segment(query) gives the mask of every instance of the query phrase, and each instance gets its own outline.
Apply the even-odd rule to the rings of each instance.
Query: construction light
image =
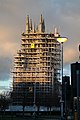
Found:
[[[34,48],[35,47],[34,43],[31,43],[31,48]]]

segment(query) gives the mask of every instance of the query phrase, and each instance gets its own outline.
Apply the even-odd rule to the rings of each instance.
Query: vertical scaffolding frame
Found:
[[[46,95],[51,95],[54,93],[54,89],[56,84],[60,78],[60,70],[61,52],[61,48],[60,44],[56,39],[54,33],[45,33],[45,27],[42,16],[41,16],[40,20],[40,24],[39,28],[35,29],[35,27],[32,31],[32,27],[28,27],[33,25],[29,25],[29,16],[27,16],[26,32],[22,34],[21,43],[21,47],[16,56],[14,56],[14,61],[13,78],[13,95],[12,93],[13,100],[13,104],[22,105],[23,98],[24,98],[23,94],[24,92],[26,97],[25,102],[25,104],[28,105],[33,105],[34,101],[34,84],[36,83],[36,104],[39,105],[45,105],[46,103]],[[38,100],[41,98],[39,97],[42,97],[42,101]],[[24,86],[24,82],[25,84],[25,89]],[[31,22],[30,24],[32,24]]]

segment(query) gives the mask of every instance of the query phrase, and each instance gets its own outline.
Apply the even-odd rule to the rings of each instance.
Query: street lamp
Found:
[[[64,111],[63,106],[63,43],[67,41],[69,39],[66,37],[57,37],[57,41],[61,44],[62,54],[62,94],[60,102],[61,102],[61,117],[63,120],[63,109]]]
[[[57,40],[60,44],[61,43],[62,55],[62,86],[63,84],[63,43],[67,41],[69,39],[66,37],[58,37]],[[62,91],[63,93],[63,90]],[[62,95],[63,95],[63,94],[62,93]]]

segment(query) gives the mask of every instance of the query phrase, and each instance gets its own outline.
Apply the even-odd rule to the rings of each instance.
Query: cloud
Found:
[[[11,68],[12,60],[8,57],[3,57],[5,56],[1,57],[0,58],[0,81],[8,80],[10,76]]]
[[[72,48],[66,48],[65,53],[64,51],[65,55],[64,53],[64,58],[65,64],[69,64],[77,60],[78,60],[77,52],[74,47],[70,47]]]
[[[5,25],[7,26],[2,25],[4,26],[1,25],[0,30],[0,81],[9,80],[11,72],[11,71],[13,64],[13,58],[14,54],[16,54],[17,49],[19,49],[20,44],[20,40],[18,40],[19,38],[17,37],[19,37],[17,33],[16,35],[17,31],[13,28],[10,28],[12,27]]]
[[[0,51],[0,56],[11,56],[11,54],[15,53],[15,49],[19,47],[17,46],[19,42],[17,41],[19,40],[16,40],[17,37],[15,33],[17,33],[13,31],[17,31],[13,29],[8,27],[9,26],[6,27],[0,27],[0,47],[1,53]],[[15,39],[15,37],[16,37],[16,38]]]
[[[39,23],[40,14],[43,14],[43,16],[46,22],[46,30],[50,32],[52,31],[53,33],[53,27],[56,26],[58,27],[62,36],[66,36],[70,39],[69,40],[68,42],[64,44],[64,63],[65,65],[69,65],[71,62],[75,62],[77,59],[78,54],[77,51],[77,45],[79,44],[80,40],[80,9],[80,1],[78,0],[77,1],[73,0],[66,0],[68,1],[60,0],[46,0],[46,3],[45,0],[1,0],[0,3],[0,51],[1,49],[0,56],[0,80],[8,80],[10,76],[10,68],[12,67],[13,61],[13,55],[16,54],[17,48],[18,50],[20,46],[21,32],[25,31],[26,15],[27,17],[28,13],[33,20],[33,23]],[[66,69],[68,68],[67,66]]]

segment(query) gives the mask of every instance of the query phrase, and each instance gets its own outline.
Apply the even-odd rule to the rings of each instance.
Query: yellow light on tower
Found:
[[[31,43],[31,48],[34,48],[35,47],[34,43]]]

